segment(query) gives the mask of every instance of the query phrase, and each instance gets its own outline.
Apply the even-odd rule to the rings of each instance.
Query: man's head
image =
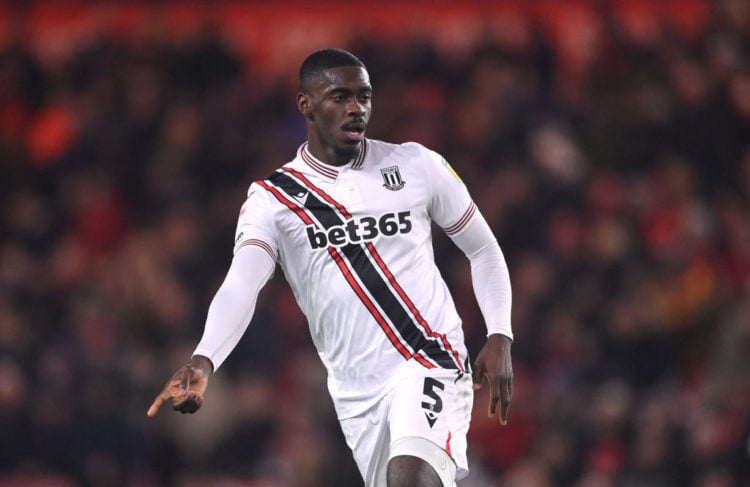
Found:
[[[326,70],[333,68],[351,66],[365,69],[365,65],[355,56],[349,52],[341,49],[331,48],[326,48],[311,53],[303,62],[300,68],[299,75],[299,91],[304,92],[308,88],[311,81],[321,78]]]
[[[324,49],[310,54],[301,65],[297,102],[300,112],[305,116],[308,132],[309,150],[318,158],[324,162],[335,165],[343,165],[357,155],[361,149],[371,110],[370,100],[372,92],[368,74],[362,62],[349,52],[338,49]]]

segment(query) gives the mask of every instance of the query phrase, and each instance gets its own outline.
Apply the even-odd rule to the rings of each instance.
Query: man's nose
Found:
[[[351,114],[360,116],[364,115],[366,111],[366,107],[364,103],[362,103],[358,100],[354,99],[349,103],[348,108],[348,112]]]

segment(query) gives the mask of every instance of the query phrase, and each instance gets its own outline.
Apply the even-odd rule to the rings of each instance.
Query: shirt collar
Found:
[[[308,144],[306,141],[298,150],[298,156],[312,169],[317,173],[322,176],[332,180],[336,179],[340,171],[340,167],[330,165],[322,162],[312,155],[308,149]],[[362,149],[358,155],[346,164],[353,169],[362,169],[367,155],[368,144],[367,139],[363,139]]]

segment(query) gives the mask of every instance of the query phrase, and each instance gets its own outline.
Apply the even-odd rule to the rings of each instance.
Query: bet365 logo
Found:
[[[346,224],[333,226],[321,232],[311,225],[306,228],[307,234],[312,249],[323,249],[329,246],[339,247],[351,243],[373,240],[380,234],[387,237],[410,232],[412,228],[411,214],[409,210],[396,213],[387,213],[378,218],[372,217],[366,217],[348,220]]]

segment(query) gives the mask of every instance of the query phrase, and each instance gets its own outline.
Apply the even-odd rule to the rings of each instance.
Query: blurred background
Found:
[[[749,486],[750,474],[750,3],[743,0],[482,1],[365,3],[329,2],[0,2],[0,486],[238,486],[257,487],[362,485],[351,456],[343,441],[305,323],[279,270],[263,291],[249,332],[210,384],[205,407],[193,417],[164,412],[147,420],[146,410],[173,370],[187,361],[201,333],[207,307],[231,260],[235,222],[249,184],[292,158],[306,135],[294,102],[298,65],[311,50],[332,45],[350,49],[368,65],[375,89],[371,137],[393,142],[418,141],[442,153],[462,176],[504,248],[513,281],[515,396],[507,428],[486,417],[487,391],[477,394],[469,443],[472,472],[461,487]],[[473,296],[467,260],[440,232],[435,238],[436,257],[463,316],[469,349],[476,355],[484,340],[484,326]]]

